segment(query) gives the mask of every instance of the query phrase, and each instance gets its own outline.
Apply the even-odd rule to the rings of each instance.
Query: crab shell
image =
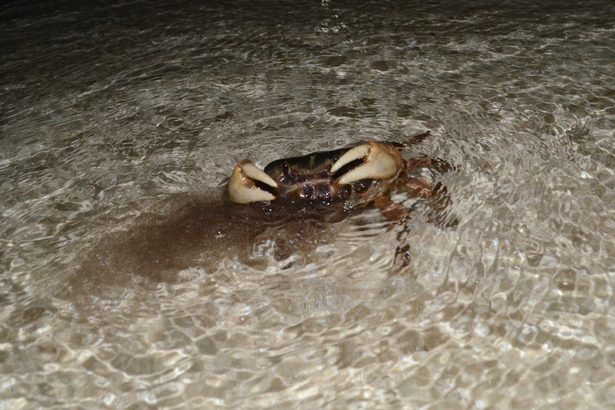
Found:
[[[247,160],[239,162],[234,168],[227,187],[228,195],[231,201],[242,204],[260,202],[286,200],[296,204],[320,202],[328,203],[347,200],[356,196],[372,199],[387,187],[386,182],[394,181],[403,169],[404,162],[399,151],[400,146],[395,144],[371,141],[354,147],[315,153],[299,157],[277,160],[267,165],[263,171]]]

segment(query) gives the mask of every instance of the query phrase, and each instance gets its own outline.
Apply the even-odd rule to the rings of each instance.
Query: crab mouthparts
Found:
[[[398,150],[393,145],[371,141],[348,150],[331,166],[329,175],[338,178],[321,178],[304,181],[289,188],[282,187],[272,178],[249,161],[245,160],[236,165],[234,169],[228,184],[228,193],[231,200],[237,203],[245,203],[270,201],[296,192],[301,199],[332,199],[338,192],[340,187],[366,180],[384,180],[396,178],[402,167],[402,159]]]

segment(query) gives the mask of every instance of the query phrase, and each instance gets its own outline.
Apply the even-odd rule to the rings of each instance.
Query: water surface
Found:
[[[0,396],[6,408],[603,408],[615,406],[615,10],[610,1],[519,3],[505,7],[489,1],[443,4],[426,2],[238,1],[202,5],[172,1],[107,2],[96,7],[66,0],[9,2],[0,8],[0,78]],[[263,166],[274,159],[343,146],[368,139],[401,141],[427,128],[433,135],[414,150],[459,165],[459,170],[444,176],[459,223],[455,229],[434,226],[418,208],[405,237],[372,212],[332,224],[273,228],[243,248],[222,249],[177,273],[178,281],[123,271],[105,262],[121,251],[131,256],[130,228],[153,215],[170,218],[179,200],[214,201],[237,159],[249,158]],[[279,251],[280,245],[305,231],[312,232],[306,249]],[[396,248],[409,244],[411,257],[407,267],[394,262]]]

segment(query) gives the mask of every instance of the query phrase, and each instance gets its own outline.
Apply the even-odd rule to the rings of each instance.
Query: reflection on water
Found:
[[[421,2],[235,2],[201,6],[188,2],[117,2],[95,7],[69,1],[55,0],[38,4],[7,3],[0,8],[1,26],[0,171],[0,397],[5,408],[68,407],[104,408],[435,407],[605,408],[615,406],[615,296],[615,176],[614,5],[607,1],[499,6],[488,3],[438,5]],[[247,244],[242,258],[231,249],[171,270],[180,280],[168,281],[119,271],[128,266],[140,246],[128,236],[136,221],[146,221],[152,209],[171,218],[176,195],[213,200],[236,160],[247,157],[262,165],[278,158],[334,148],[370,138],[399,141],[427,128],[433,135],[414,149],[461,166],[444,177],[460,224],[454,229],[436,227],[419,208],[402,237],[373,211],[337,223],[269,232]],[[288,250],[293,237],[307,229],[318,233],[305,253]],[[394,263],[396,247],[410,246],[409,266]],[[96,268],[84,274],[84,259]],[[105,264],[111,260],[128,260],[124,265]]]

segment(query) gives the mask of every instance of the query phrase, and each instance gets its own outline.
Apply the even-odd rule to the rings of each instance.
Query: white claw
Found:
[[[357,159],[363,159],[364,163],[345,174],[338,181],[339,184],[348,184],[365,179],[387,179],[396,176],[401,168],[401,158],[398,152],[394,149],[385,144],[374,142],[368,142],[352,149],[347,152],[335,162],[330,171],[335,172],[340,169],[345,165]]]
[[[345,153],[335,162],[331,168],[332,173],[336,172],[344,166],[353,161],[358,159],[362,159],[367,156],[370,150],[370,144],[362,144],[351,149]]]
[[[278,184],[268,175],[263,171],[256,167],[253,163],[249,162],[244,162],[240,164],[242,171],[246,176],[254,180],[257,180],[266,184],[274,188],[278,188]]]
[[[243,204],[247,203],[274,200],[276,197],[272,194],[259,188],[255,184],[256,180],[277,189],[278,184],[268,175],[248,161],[243,161],[235,166],[229,181],[227,189],[230,199],[234,202]]]

